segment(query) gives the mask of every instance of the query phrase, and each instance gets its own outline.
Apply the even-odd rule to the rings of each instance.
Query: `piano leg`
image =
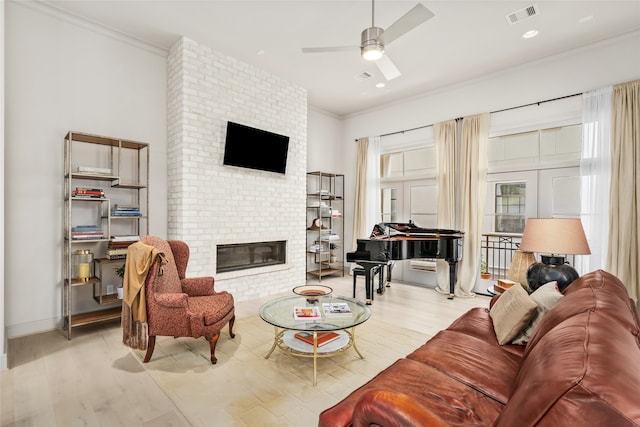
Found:
[[[373,300],[373,286],[372,269],[376,267],[374,266],[366,266],[365,269],[365,285],[366,299],[366,303],[367,305],[371,305]]]
[[[384,292],[384,268],[385,266],[386,265],[382,264],[377,267],[378,268],[377,272],[378,276],[378,286],[377,293],[379,294],[383,294]]]
[[[451,260],[447,259],[449,266],[450,292],[448,298],[449,299],[453,299],[455,294],[456,271],[456,268],[457,260]]]

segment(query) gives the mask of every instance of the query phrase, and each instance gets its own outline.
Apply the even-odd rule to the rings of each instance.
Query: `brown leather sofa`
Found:
[[[319,426],[498,426],[503,427],[550,426],[640,426],[640,322],[635,304],[620,281],[609,273],[599,270],[583,276],[569,286],[560,300],[541,320],[526,346],[498,344],[489,310],[485,308],[472,309],[411,354],[397,361],[340,402],[320,414]]]

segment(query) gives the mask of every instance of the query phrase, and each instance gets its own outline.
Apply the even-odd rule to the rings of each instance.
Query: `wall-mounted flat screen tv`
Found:
[[[227,128],[223,165],[228,165],[280,173],[285,174],[288,150],[289,137],[228,121]]]

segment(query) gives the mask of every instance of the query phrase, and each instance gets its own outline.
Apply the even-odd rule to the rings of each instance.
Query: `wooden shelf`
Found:
[[[98,296],[94,296],[94,300],[100,304],[106,305],[107,304],[112,304],[118,302],[122,301],[121,300],[117,298],[117,294],[108,294],[106,295],[102,295],[102,299]]]
[[[335,274],[339,274],[341,275],[343,274],[343,270],[336,269],[334,268],[330,268],[326,269],[309,271],[306,273],[313,275],[317,277],[322,277]]]
[[[71,286],[82,286],[90,284],[99,283],[100,279],[97,277],[92,277],[87,280],[71,279]]]
[[[135,189],[143,189],[148,188],[146,187],[148,186],[139,184],[131,183],[130,184],[124,183],[116,183],[112,184],[113,189],[114,188],[118,188]]]
[[[121,317],[121,307],[116,307],[118,308],[113,308],[89,312],[87,313],[73,314],[71,317],[71,326],[74,327],[102,321],[117,319]]]
[[[113,181],[118,179],[118,177],[110,175],[93,173],[81,172],[75,172],[70,174],[73,179],[99,180],[97,181]]]

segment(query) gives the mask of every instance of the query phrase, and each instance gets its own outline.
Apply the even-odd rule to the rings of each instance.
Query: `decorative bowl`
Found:
[[[332,293],[333,289],[327,286],[321,285],[304,285],[293,288],[293,292],[294,294],[306,297],[308,303],[312,303],[316,302],[320,296],[326,296]]]

